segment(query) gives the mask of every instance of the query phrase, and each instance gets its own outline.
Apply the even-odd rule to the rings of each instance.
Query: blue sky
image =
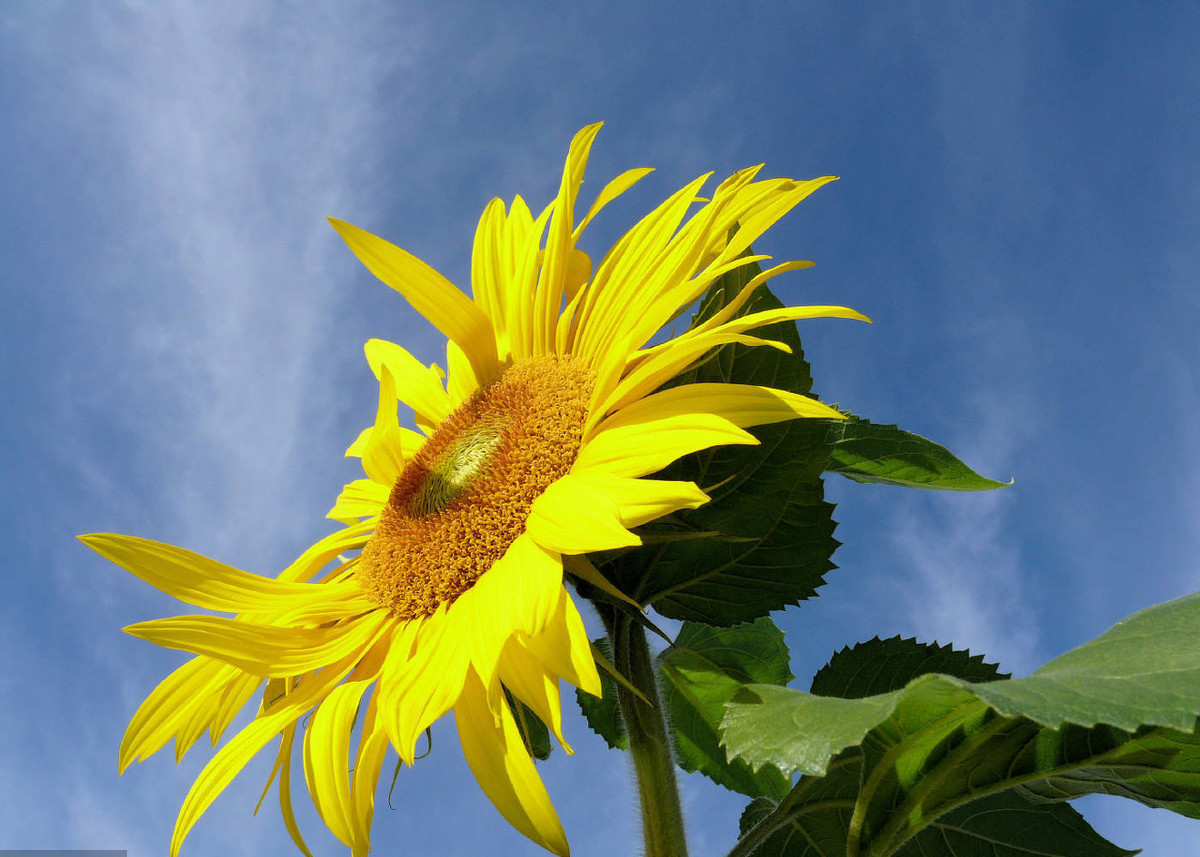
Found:
[[[200,748],[177,767],[166,753],[116,779],[116,745],[137,703],[180,658],[120,634],[119,627],[181,609],[75,542],[75,533],[116,530],[174,542],[252,571],[272,574],[328,528],[321,516],[354,469],[339,453],[373,414],[375,389],[360,346],[370,336],[400,340],[428,361],[440,358],[435,332],[352,258],[323,219],[333,214],[389,237],[465,285],[475,220],[491,196],[550,200],[569,138],[582,124],[604,119],[584,192],[629,166],[659,168],[594,227],[610,240],[658,200],[698,174],[766,162],[770,175],[841,175],[765,236],[759,251],[818,264],[775,282],[789,303],[846,303],[874,317],[874,326],[819,320],[801,328],[821,397],[947,443],[983,473],[1016,483],[990,495],[933,495],[832,481],[842,547],[821,598],[781,616],[804,680],[838,647],[880,633],[953,641],[1025,673],[1139,608],[1200,589],[1200,294],[1199,13],[1193,4],[632,4],[461,4],[21,3],[0,6],[0,244],[6,263],[0,298],[0,375],[8,404],[0,415],[0,507],[8,566],[0,584],[0,848],[105,848],[163,854],[179,803],[205,756]],[[434,756],[399,778],[392,812],[381,808],[374,824],[378,853],[537,854],[482,798],[445,723],[435,734]],[[577,856],[637,852],[635,799],[624,763],[572,716],[566,728],[579,753],[542,766]],[[249,818],[268,768],[260,761],[238,778],[188,840],[185,855],[289,853],[273,798]],[[1084,811],[1110,839],[1154,857],[1200,855],[1196,823],[1114,800],[1090,801]],[[695,855],[724,854],[742,805],[696,777],[684,783]],[[311,844],[323,855],[342,850],[310,817]]]

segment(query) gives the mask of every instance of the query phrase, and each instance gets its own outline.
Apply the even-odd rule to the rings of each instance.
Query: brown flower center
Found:
[[[383,509],[375,532],[362,551],[357,577],[366,595],[401,620],[432,614],[441,603],[452,602],[499,560],[524,529],[532,502],[554,482],[568,472],[577,455],[595,374],[581,362],[569,357],[530,358],[510,366],[492,385],[478,391],[438,427],[400,474]]]

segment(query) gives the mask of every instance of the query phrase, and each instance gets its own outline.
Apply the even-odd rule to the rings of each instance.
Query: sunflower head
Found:
[[[640,220],[594,265],[576,244],[594,216],[650,171],[633,169],[606,184],[581,220],[574,211],[597,124],[581,130],[572,143],[556,198],[536,215],[522,199],[487,204],[474,238],[469,296],[415,256],[355,226],[331,221],[354,253],[447,337],[447,372],[423,364],[397,344],[372,339],[365,352],[380,385],[376,417],[347,453],[361,458],[365,476],[347,485],[328,516],[343,523],[274,578],[249,574],[170,545],[124,536],[87,536],[89,546],[181,601],[221,613],[145,621],[125,630],[193,657],[156,687],[134,716],[121,747],[121,768],[158,750],[174,737],[179,756],[207,729],[216,745],[238,712],[259,695],[253,719],[224,744],[194,782],[178,817],[172,855],[199,816],[250,758],[274,740],[283,814],[295,841],[305,849],[291,809],[290,772],[298,736],[307,791],[330,830],[357,855],[368,853],[377,782],[389,748],[410,766],[422,732],[452,710],[464,752],[481,787],[513,827],[554,853],[567,854],[567,841],[514,718],[511,700],[541,719],[562,744],[560,681],[600,695],[596,662],[576,603],[564,587],[564,561],[579,577],[628,601],[583,555],[640,544],[638,526],[709,500],[692,482],[653,477],[683,455],[726,444],[755,444],[748,427],[808,417],[842,418],[812,398],[769,387],[727,383],[671,384],[677,376],[725,345],[784,347],[749,332],[766,324],[818,316],[863,317],[850,309],[828,306],[745,311],[759,284],[808,263],[783,263],[754,276],[723,308],[676,336],[661,333],[721,276],[767,258],[746,250],[774,221],[832,178],[757,180],[758,167],[740,171],[701,197],[707,175],[685,185]],[[400,426],[400,407],[418,430]]]

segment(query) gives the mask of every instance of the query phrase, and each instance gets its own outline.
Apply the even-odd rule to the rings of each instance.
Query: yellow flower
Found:
[[[606,185],[582,221],[574,222],[574,207],[597,124],[574,137],[557,197],[537,218],[518,196],[509,209],[494,199],[483,212],[472,249],[472,298],[416,257],[354,226],[334,220],[334,228],[374,274],[399,292],[447,338],[448,373],[422,364],[397,344],[372,339],[365,352],[381,388],[376,419],[346,453],[361,457],[366,478],[347,485],[329,515],[346,526],[319,541],[275,579],[249,574],[170,545],[118,535],[86,535],[85,543],[152,585],[192,605],[233,615],[197,615],[138,623],[125,629],[134,636],[196,655],[157,686],[132,718],[120,750],[121,771],[175,739],[177,759],[207,730],[215,745],[240,709],[262,688],[257,715],[216,753],[190,789],[177,820],[171,855],[209,804],[260,749],[279,735],[276,768],[285,823],[302,849],[290,801],[290,769],[298,725],[305,723],[302,758],[308,791],[329,829],[356,854],[367,854],[376,783],[389,745],[411,766],[420,734],[452,708],[465,755],[483,790],[512,826],[560,856],[569,852],[564,832],[522,740],[504,690],[533,710],[562,743],[559,679],[598,695],[601,685],[583,622],[563,583],[564,569],[612,592],[585,554],[640,544],[632,528],[709,499],[694,483],[645,478],[686,454],[718,445],[757,443],[745,428],[802,417],[840,417],[811,398],[765,387],[731,384],[663,385],[724,343],[786,347],[745,333],[768,323],[820,316],[864,318],[852,310],[830,306],[776,309],[736,316],[760,282],[806,263],[781,264],[754,278],[729,304],[698,327],[651,345],[650,341],[724,273],[762,258],[742,254],[780,216],[831,179],[755,181],[758,167],[740,171],[719,185],[707,200],[697,196],[708,175],[686,185],[631,228],[595,268],[575,244],[595,213],[650,171],[630,170]],[[399,426],[398,402],[411,408],[420,433]]]

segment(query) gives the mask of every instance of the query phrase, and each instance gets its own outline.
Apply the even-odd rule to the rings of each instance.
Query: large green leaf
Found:
[[[1011,789],[981,798],[937,818],[897,851],[898,857],[1130,857],[1138,852],[1122,849],[1099,835],[1077,811],[1065,803],[1037,803]],[[757,857],[845,857],[858,787],[857,767],[833,763],[828,777],[802,779],[801,785],[807,787],[802,799],[790,803],[796,808],[788,812],[789,804],[779,805],[766,798],[758,798],[747,807],[741,819],[741,834],[752,834],[756,825],[763,824],[771,830],[751,852]],[[777,827],[771,824],[773,813],[780,813]]]
[[[815,675],[810,689],[812,694],[850,699],[882,694],[898,689],[919,676],[931,673],[941,673],[974,682],[985,682],[1008,678],[1007,674],[1000,673],[996,665],[984,662],[983,655],[975,655],[935,643],[929,644],[896,636],[885,640],[877,638],[841,650]]]
[[[672,646],[662,652],[657,661],[663,678],[664,695],[674,729],[678,762],[686,771],[703,773],[722,786],[752,797],[760,795],[782,797],[790,786],[789,780],[773,765],[764,765],[757,772],[741,759],[729,760],[717,737],[726,702],[744,685],[754,683],[784,685],[793,678],[789,669],[789,653],[782,633],[768,617],[727,629],[685,622]]]
[[[643,604],[652,604],[664,616],[721,625],[750,621],[813,596],[825,573],[834,567],[830,559],[838,543],[833,537],[832,505],[825,502],[821,477],[829,456],[826,421],[801,419],[751,430],[762,445],[721,447],[684,457],[661,473],[662,478],[694,481],[710,493],[712,501],[701,508],[643,528],[646,546],[609,559],[603,571],[612,581]],[[757,329],[754,335],[787,344],[790,354],[765,346],[728,345],[715,350],[707,360],[671,383],[728,382],[769,386],[807,394],[813,385],[794,322],[786,322]],[[723,276],[712,286],[692,321],[693,325],[711,316],[760,271],[753,263]],[[782,306],[763,285],[743,311],[757,311]]]
[[[739,853],[752,853],[759,857],[845,857],[847,835],[859,789],[861,770],[861,754],[854,750],[831,762],[827,777],[803,777],[781,802],[760,796],[751,802],[744,811],[740,820]]]
[[[826,470],[838,473],[856,482],[889,484],[906,487],[962,491],[978,491],[1005,487],[1009,484],[982,477],[962,462],[942,445],[892,425],[878,425],[850,414],[850,420],[829,420],[826,441],[831,447],[831,457]]]
[[[1075,809],[1064,803],[1036,803],[1011,789],[986,796],[949,812],[930,823],[897,852],[898,857],[1131,857],[1138,852],[1121,848],[1099,835]]]
[[[1137,613],[1095,640],[1051,662],[1026,678],[978,683],[944,675],[923,675],[897,691],[856,699],[823,697],[769,685],[746,687],[727,704],[721,739],[730,753],[756,765],[767,763],[811,775],[823,775],[832,758],[856,746],[862,749],[863,777],[847,842],[848,856],[883,857],[967,803],[1018,787],[1021,799],[1059,800],[1090,793],[1114,794],[1200,818],[1200,736],[1194,732],[1200,712],[1200,594]]]

